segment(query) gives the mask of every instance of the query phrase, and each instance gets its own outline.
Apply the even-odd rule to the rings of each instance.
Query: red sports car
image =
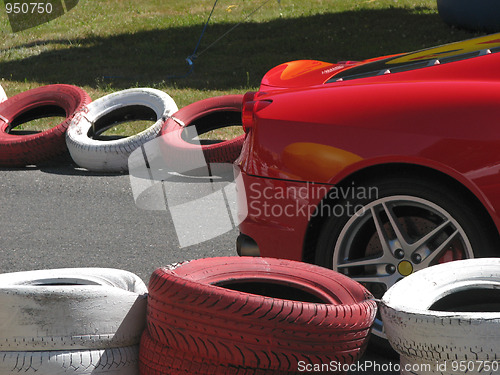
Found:
[[[241,156],[236,162],[244,187],[238,195],[241,218],[238,254],[286,258],[309,262],[332,268],[362,283],[378,298],[398,280],[430,265],[459,259],[500,255],[500,33],[411,53],[388,56],[364,61],[333,64],[316,61],[294,61],[277,66],[264,76],[259,93],[246,93],[243,105],[243,121],[246,137]],[[380,319],[374,328],[375,340],[385,337]]]

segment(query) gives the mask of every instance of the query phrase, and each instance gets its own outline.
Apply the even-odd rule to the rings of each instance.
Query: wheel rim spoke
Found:
[[[391,256],[389,256],[385,252],[381,257],[373,258],[363,258],[359,260],[355,260],[344,263],[339,265],[338,268],[348,268],[366,266],[380,266],[390,264],[394,262],[394,258]]]
[[[397,221],[397,218],[394,213],[392,209],[387,206],[386,202],[382,202],[382,206],[388,218],[391,225],[391,228],[394,232],[401,248],[404,248],[408,246],[408,242],[401,229]]]
[[[421,238],[421,239],[414,243],[410,246],[414,251],[418,251],[420,247],[421,247],[439,234],[450,224],[450,220],[445,220],[442,224],[435,228],[430,232]]]
[[[383,228],[383,224],[375,209],[375,207],[371,207],[370,210],[376,229],[379,238],[381,243],[384,256],[387,254],[392,254],[393,252],[391,248],[389,239],[388,238],[387,234]]]
[[[456,230],[439,246],[439,247],[430,254],[418,265],[417,269],[422,269],[428,267],[432,262],[440,257],[443,253],[446,248],[450,243],[452,241],[456,238],[460,231]]]

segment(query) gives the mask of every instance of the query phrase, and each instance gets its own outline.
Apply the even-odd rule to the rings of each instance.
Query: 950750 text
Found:
[[[6,12],[9,14],[50,14],[53,10],[53,5],[49,2],[43,3],[45,2],[13,2],[15,3],[6,2],[5,4]]]

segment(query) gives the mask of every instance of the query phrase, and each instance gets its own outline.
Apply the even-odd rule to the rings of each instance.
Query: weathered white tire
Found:
[[[45,351],[25,352],[0,352],[0,374],[4,375],[11,374],[61,375],[139,375],[138,364],[138,346],[127,347],[98,350]]]
[[[402,357],[402,374],[457,374],[465,371],[452,371],[455,365],[460,365],[460,361],[464,361],[468,368],[467,374],[486,373],[479,368],[479,364],[470,361],[483,361],[492,365],[488,374],[500,374],[500,258],[481,258],[451,262],[431,267],[417,272],[400,281],[388,290],[382,298],[381,312],[386,334],[391,345]],[[425,370],[408,372],[403,368],[403,364],[412,364]]]
[[[0,103],[1,103],[8,99],[7,95],[5,91],[1,85],[0,86]]]
[[[139,343],[141,334],[145,326],[147,288],[138,276],[126,271],[102,268],[73,268],[9,273],[0,275],[0,351],[34,351],[94,349],[104,349],[131,346]]]
[[[105,96],[90,103],[84,113],[71,122],[66,135],[66,144],[75,163],[82,167],[92,171],[105,171],[112,172],[128,170],[128,157],[132,152],[143,144],[155,138],[159,133],[166,118],[177,111],[177,107],[173,99],[163,91],[149,88],[136,88],[121,91]],[[153,125],[138,134],[125,138],[110,140],[100,140],[91,138],[91,134],[102,132],[116,122],[121,122],[134,119],[144,120],[151,119],[156,121]]]

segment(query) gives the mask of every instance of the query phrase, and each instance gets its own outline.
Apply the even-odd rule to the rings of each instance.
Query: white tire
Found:
[[[8,99],[7,95],[5,91],[1,85],[0,86],[0,103],[1,103]]]
[[[102,268],[73,268],[9,273],[0,275],[0,351],[36,351],[94,349],[105,349],[137,345],[145,325],[147,288],[138,276],[126,271]]]
[[[490,365],[489,374],[500,374],[500,275],[500,258],[480,258],[451,262],[427,268],[405,278],[389,289],[382,298],[381,312],[386,334],[391,345],[402,357],[402,364],[415,364],[415,368],[420,368],[424,370],[401,373],[413,374],[449,374],[464,373],[453,368],[463,362],[467,367],[466,374],[475,374],[486,373],[479,366],[481,361]]]
[[[61,375],[139,375],[138,362],[138,354],[139,350],[138,346],[97,350],[50,351],[22,352],[0,352],[0,374],[4,375],[11,374]]]
[[[109,172],[126,171],[128,167],[128,157],[132,152],[143,144],[155,138],[159,133],[166,118],[177,111],[177,107],[173,99],[163,91],[149,88],[135,88],[121,91],[105,96],[90,103],[84,113],[74,119],[70,125],[66,134],[66,144],[73,159],[76,164],[91,171],[105,171]],[[99,134],[117,122],[121,122],[132,119],[155,119],[155,123],[144,131],[129,137],[112,140],[100,140],[91,138],[92,133]]]

